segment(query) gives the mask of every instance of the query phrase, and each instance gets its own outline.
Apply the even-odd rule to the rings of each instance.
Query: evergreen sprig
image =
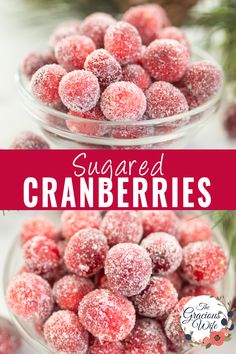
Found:
[[[213,31],[223,31],[222,39],[219,44],[220,54],[221,52],[221,58],[225,71],[227,81],[230,85],[236,94],[236,0],[222,0],[220,5],[212,9],[207,12],[203,13],[198,12],[193,14],[192,22],[190,22],[194,25],[202,26],[207,29],[208,34],[208,43],[213,46],[216,46],[216,43],[212,35]]]

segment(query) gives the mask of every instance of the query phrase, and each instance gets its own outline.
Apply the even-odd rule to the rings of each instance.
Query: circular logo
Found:
[[[211,333],[220,331],[225,327],[228,322],[228,311],[224,304],[219,300],[213,297],[204,295],[195,297],[188,301],[184,307],[181,313],[181,326],[187,339],[188,339],[195,343],[202,343],[204,339],[210,337]]]

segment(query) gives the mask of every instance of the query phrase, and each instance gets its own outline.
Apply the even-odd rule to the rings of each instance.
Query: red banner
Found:
[[[147,209],[232,210],[236,210],[236,170],[235,166],[236,156],[236,150],[168,150],[164,151],[148,150],[137,151],[101,150],[72,150],[28,151],[0,150],[1,167],[0,182],[0,210],[48,209]]]

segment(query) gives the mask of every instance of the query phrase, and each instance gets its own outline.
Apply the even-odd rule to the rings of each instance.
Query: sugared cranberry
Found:
[[[178,352],[182,352],[183,349],[186,343],[185,336],[180,324],[180,319],[181,313],[185,305],[192,297],[184,297],[177,303],[170,313],[165,323],[164,330],[165,328],[165,333],[167,337],[170,341],[171,347],[174,351]]]
[[[93,52],[96,48],[94,43],[89,37],[77,35],[73,35],[75,36],[70,36],[63,39],[56,45],[55,51],[55,55],[58,63],[68,71],[71,71],[84,68],[84,63],[88,55]]]
[[[47,58],[43,55],[39,53],[35,52],[30,52],[24,57],[21,64],[21,68],[23,73],[26,77],[27,79],[31,79],[32,75],[39,69],[43,66],[47,64],[49,64]]]
[[[110,289],[115,292],[128,297],[138,294],[145,289],[149,282],[151,277],[152,271],[152,263],[150,258],[146,250],[141,246],[130,243],[121,243],[111,248],[108,253],[105,264],[105,271]]]
[[[178,293],[179,293],[181,289],[183,284],[183,280],[182,279],[178,273],[179,272],[175,272],[173,273],[172,273],[166,276],[167,279],[171,281],[171,282],[174,286]]]
[[[154,134],[154,127],[152,126],[141,126],[143,125],[137,126],[132,126],[127,125],[127,126],[120,128],[114,128],[112,131],[111,136],[116,139],[136,139],[151,136]]]
[[[166,339],[164,334],[160,325],[157,321],[153,319],[144,318],[142,319],[138,319],[134,328],[130,335],[126,338],[124,342],[125,348],[125,353],[134,354],[151,354],[158,353],[162,354],[166,353]]]
[[[84,296],[93,290],[94,290],[94,286],[93,282],[89,279],[84,278],[74,275],[66,275],[57,281],[54,285],[53,289],[53,293],[55,300],[59,307],[63,310],[69,310],[75,312],[77,312],[80,303]]]
[[[127,64],[134,61],[138,57],[141,52],[142,45],[140,36],[136,28],[128,23],[120,21],[113,25],[112,25],[107,29],[104,40],[104,45],[105,49],[109,52],[123,65]]]
[[[55,226],[49,218],[42,216],[36,216],[29,219],[24,222],[20,232],[20,240],[22,244],[23,244],[34,237],[39,235],[47,237],[49,239],[56,240],[57,235]]]
[[[108,249],[107,240],[101,231],[91,228],[82,230],[75,234],[70,240],[66,248],[64,258],[66,266],[71,272],[75,273],[80,276],[88,277],[96,274],[99,270],[103,268]]]
[[[54,64],[44,65],[40,69],[36,71],[31,80],[31,90],[34,97],[38,100],[46,105],[53,106],[60,103],[60,97],[58,91],[61,80],[66,74],[66,71],[60,65]]]
[[[169,83],[162,81],[153,83],[146,92],[147,102],[147,114],[151,119],[160,118],[171,117],[171,116],[187,112],[189,108],[187,101],[185,97],[180,90]]]
[[[217,291],[211,286],[201,286],[189,285],[185,285],[182,290],[181,292],[181,296],[183,297],[192,296],[198,296],[205,295],[217,297],[218,295]]]
[[[3,354],[16,354],[19,350],[21,346],[21,339],[15,328],[13,326],[8,320],[2,317],[0,317],[0,353]]]
[[[100,290],[95,290],[84,297],[79,308],[79,317],[81,322],[86,329],[101,341],[114,342],[124,340],[131,332],[135,324],[135,310],[131,302],[124,297],[114,294],[108,290],[102,289]]]
[[[176,304],[178,300],[178,294],[176,290],[172,284],[168,279],[154,276],[151,280],[146,289],[141,293],[137,295],[132,298],[137,311],[140,315],[153,318],[164,319],[168,316],[169,313]]]
[[[174,235],[176,235],[176,230],[178,221],[177,217],[173,211],[159,211],[155,210],[157,211],[140,211],[139,214],[140,214],[144,230],[144,235],[146,236],[151,233],[158,232],[165,232]]]
[[[51,148],[45,139],[29,131],[24,131],[15,138],[10,147],[10,149],[19,150],[47,150]]]
[[[138,87],[144,91],[151,85],[151,79],[149,75],[142,66],[135,64],[129,64],[123,68],[123,75],[122,80],[125,81],[132,82],[138,86]]]
[[[146,108],[146,98],[143,92],[139,87],[134,84],[130,82],[120,81],[112,84],[106,88],[101,97],[101,108],[103,113],[108,120],[113,121],[137,121],[141,119],[145,112]]]
[[[207,241],[212,240],[213,233],[208,221],[205,218],[201,217],[197,217],[195,216],[190,214],[185,216],[181,218],[178,224],[177,234],[178,234],[179,241],[182,246],[183,247],[192,242],[203,241]]]
[[[176,238],[169,234],[162,232],[157,233],[153,233],[149,235],[142,241],[141,246],[145,248],[152,260],[153,273],[157,275],[167,275],[174,272],[179,266],[182,260],[182,249],[179,244]]]
[[[215,283],[223,277],[227,269],[228,262],[225,254],[223,250],[219,245],[214,242],[210,241],[201,241],[192,243],[183,248],[183,260],[181,266],[181,274],[185,280],[194,285],[207,285]]]
[[[94,51],[94,52],[87,56],[84,67],[87,70],[92,72],[98,79],[100,84],[104,87],[105,87],[115,82],[120,80],[122,76],[122,70],[121,66],[117,60],[108,52],[104,49],[99,49]]]
[[[62,233],[64,237],[68,240],[76,233],[81,230],[83,229],[90,228],[94,228],[98,229],[102,220],[100,212],[95,210],[84,211],[82,210],[71,210],[69,211],[65,211],[63,212],[61,217],[62,227]]]
[[[186,86],[192,95],[198,98],[204,99],[205,102],[213,95],[219,90],[223,83],[223,74],[221,68],[217,65],[207,61],[202,61],[200,62],[194,63],[189,67],[181,81],[182,85]]]
[[[54,303],[51,289],[47,281],[35,274],[31,273],[22,273],[14,278],[14,279],[9,286],[7,292],[7,303],[10,309],[15,315],[27,320],[35,322],[39,322],[43,321],[50,316],[53,310]]]
[[[174,26],[170,26],[162,29],[158,34],[158,38],[161,39],[170,39],[175,40],[188,47],[189,47],[189,44],[187,38],[185,34],[180,28]]]
[[[106,120],[98,104],[97,106],[88,111],[83,113],[79,113],[70,111],[69,114],[72,114],[71,115],[79,118],[83,118],[91,120],[93,122],[88,122],[69,120],[66,121],[66,124],[70,131],[77,134],[81,134],[91,136],[103,136],[109,131],[109,127],[106,126],[101,123],[105,121],[107,121]]]
[[[56,270],[59,266],[60,262],[60,257],[59,250],[56,244],[56,242],[44,236],[35,236],[24,244],[23,248],[24,260],[26,264],[30,271],[40,275]]]
[[[167,16],[164,9],[157,4],[147,4],[141,5],[135,7],[131,7],[123,16],[123,19],[137,28],[144,44],[148,44],[157,38],[157,36],[162,27],[165,25]]]
[[[89,347],[89,350],[88,354],[124,354],[124,346],[122,342],[101,342],[97,339],[95,339],[94,343]]]
[[[88,349],[88,338],[89,340],[88,332],[84,329],[79,320],[77,315],[72,312],[68,311],[57,311],[47,320],[44,326],[44,336],[47,343],[53,353],[66,353],[75,354],[79,353],[82,354],[86,354]]]
[[[235,138],[236,136],[236,103],[231,103],[228,107],[225,114],[225,118],[224,125],[227,132],[230,137]]]
[[[109,246],[111,247],[117,244],[122,243],[139,243],[142,237],[143,232],[143,228],[140,220],[137,213],[134,211],[108,211],[104,217],[101,224],[101,229],[107,238]]]
[[[69,36],[81,34],[80,27],[80,21],[76,20],[70,20],[68,21],[63,23],[56,27],[56,28],[53,32],[49,38],[49,48],[52,56],[54,56],[54,51],[57,44],[59,42],[63,39]]]
[[[146,69],[155,80],[160,81],[175,82],[181,79],[186,71],[190,61],[190,56],[188,48],[180,43],[174,40],[168,39],[159,39],[152,42],[147,48],[144,54],[143,64]]]
[[[59,88],[59,94],[64,105],[70,110],[77,112],[84,112],[88,111],[97,105],[100,95],[100,88],[98,80],[90,71],[82,70],[76,70],[71,72],[64,76],[60,83]]]
[[[82,23],[81,28],[81,32],[86,36],[90,37],[94,42],[95,43],[97,48],[100,48],[104,47],[104,36],[108,27],[116,23],[116,20],[110,15],[106,13],[98,12],[96,12],[86,17]]]

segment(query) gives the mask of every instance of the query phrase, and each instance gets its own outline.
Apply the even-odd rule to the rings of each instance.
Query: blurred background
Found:
[[[23,130],[30,130],[37,133],[38,128],[25,111],[20,101],[14,77],[18,67],[24,55],[34,49],[45,49],[48,35],[58,22],[73,18],[82,18],[87,14],[97,10],[110,12],[118,14],[132,5],[147,2],[142,0],[24,0],[12,0],[8,1],[0,0],[0,46],[1,50],[0,63],[0,103],[2,128],[0,132],[0,148],[8,148],[15,137]],[[154,0],[166,8],[171,19],[175,25],[184,27],[190,41],[201,47],[206,48],[225,68],[227,82],[222,107],[219,113],[214,117],[207,124],[191,141],[189,148],[197,148],[232,149],[236,148],[236,105],[231,106],[234,102],[236,81],[236,0]],[[231,105],[229,113],[228,105]]]

